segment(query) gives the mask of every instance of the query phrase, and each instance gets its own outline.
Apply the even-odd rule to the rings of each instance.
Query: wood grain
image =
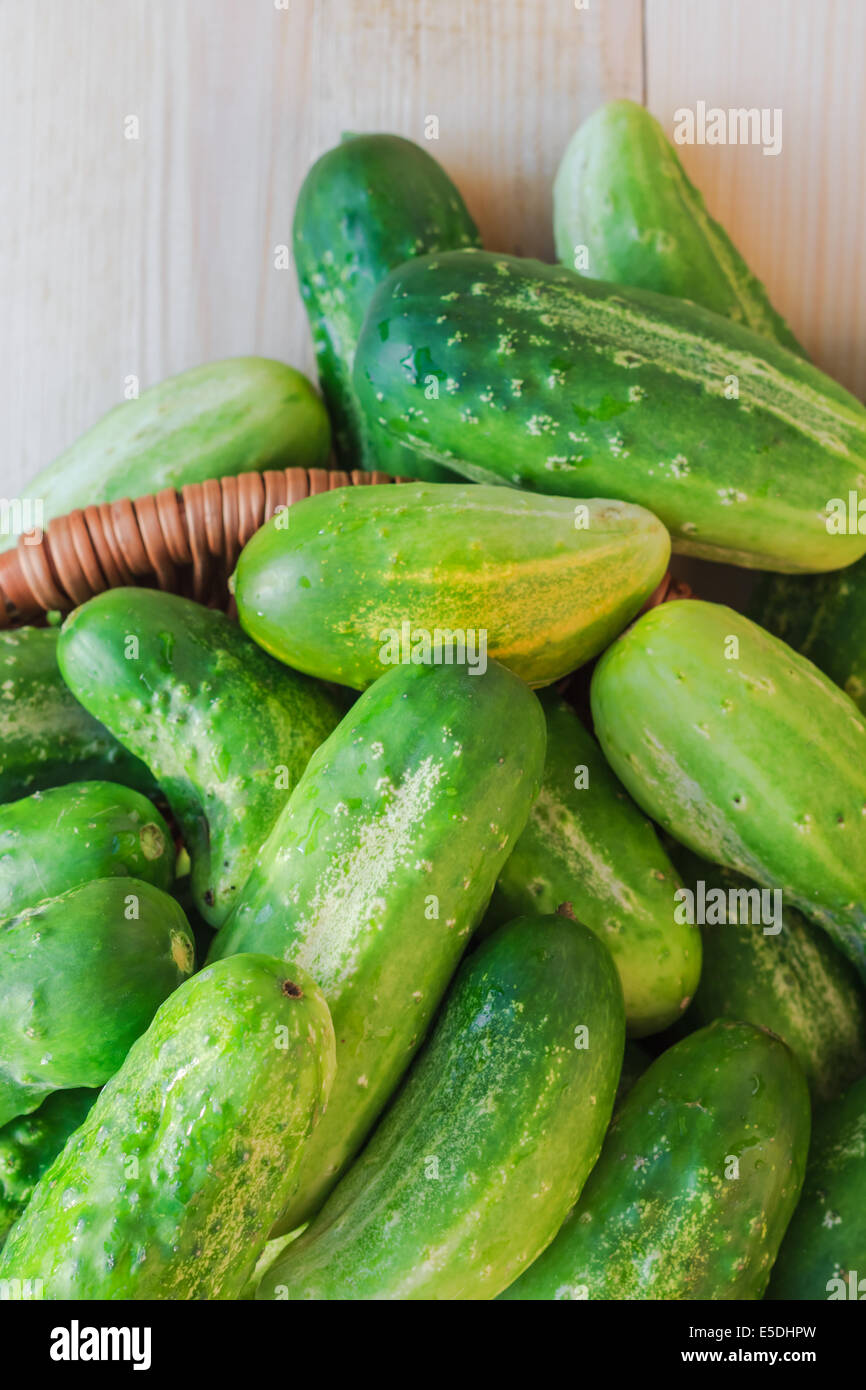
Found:
[[[859,0],[728,0],[723,4],[695,4],[693,0],[646,0],[646,103],[671,135],[677,107],[694,107],[698,99],[718,108],[781,108],[783,145],[778,156],[764,156],[759,147],[744,145],[685,145],[678,148],[684,165],[752,268],[765,281],[773,300],[815,360],[862,399],[866,398],[866,258],[863,229],[866,224],[866,163],[863,158],[863,132],[866,127],[866,5]]]
[[[640,99],[642,85],[641,0],[623,0],[578,11],[572,3],[533,3],[529,0],[378,0],[320,0],[315,6],[314,69],[318,77],[313,119],[314,157],[335,143],[343,130],[393,130],[421,143],[444,164],[461,189],[489,247],[552,259],[551,190],[557,164],[573,128],[600,103],[616,95]],[[439,138],[427,140],[427,117],[438,117]]]
[[[292,270],[274,270],[274,245],[289,241],[295,188],[309,141],[312,7],[295,4],[289,16],[270,5],[216,0],[29,0],[24,6],[13,1],[0,7],[0,44],[5,70],[0,86],[0,122],[13,135],[0,179],[6,329],[0,340],[0,376],[6,434],[0,483],[7,494],[123,396],[126,377],[136,375],[143,389],[162,377],[212,358],[254,351],[297,361],[307,342]],[[130,114],[140,119],[139,139],[124,139],[124,122]]]

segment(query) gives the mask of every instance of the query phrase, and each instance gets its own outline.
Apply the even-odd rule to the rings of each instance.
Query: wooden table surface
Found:
[[[782,108],[784,141],[777,158],[754,146],[684,146],[684,164],[816,361],[862,397],[866,396],[866,168],[862,147],[866,116],[866,2],[860,0],[464,0],[0,0],[0,220],[0,294],[0,416],[4,426],[0,492],[5,497],[122,397],[131,377],[144,387],[204,360],[254,351],[312,369],[312,354],[293,270],[275,268],[275,248],[289,244],[295,194],[310,163],[346,130],[391,130],[423,142],[428,117],[438,117],[438,138],[427,145],[457,180],[489,246],[552,259],[550,191],[555,168],[572,129],[603,100],[625,96],[645,102],[670,132],[678,106]]]

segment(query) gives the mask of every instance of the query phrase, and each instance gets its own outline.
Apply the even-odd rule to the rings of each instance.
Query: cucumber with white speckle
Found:
[[[493,661],[482,675],[451,666],[396,666],[369,687],[314,756],[263,847],[232,914],[215,939],[210,958],[260,950],[301,964],[319,981],[331,1010],[336,1030],[338,1070],[328,1109],[303,1158],[298,1189],[280,1227],[286,1231],[313,1215],[375,1121],[412,1058],[490,896],[499,871],[524,826],[541,778],[545,741],[544,718],[536,696],[513,674]]]
[[[591,702],[596,732],[608,762],[640,807],[678,841],[706,859],[742,874],[768,889],[781,890],[784,904],[796,907],[821,926],[866,979],[866,720],[850,698],[806,659],[739,613],[720,604],[690,600],[664,603],[644,615],[605,652],[592,675]]]
[[[778,1248],[799,1198],[810,1138],[810,1103],[805,1077],[793,1054],[774,1034],[745,1023],[721,1020],[681,1041],[660,1056],[636,1082],[612,1123],[599,1158],[578,1201],[556,1237],[529,1270],[501,1296],[506,1300],[754,1300],[762,1297]]]
[[[309,1136],[326,1103],[334,1071],[334,1032],[320,989],[305,972],[263,955],[240,955],[200,971],[168,998],[100,1095],[92,1110],[42,1177],[0,1256],[0,1279],[16,1298],[36,1279],[46,1300],[233,1300],[240,1296],[265,1245],[269,1222],[279,1210]]]
[[[642,505],[660,517],[679,552],[758,569],[809,572],[841,568],[866,553],[866,536],[849,526],[840,530],[832,503],[866,491],[866,407],[811,364],[773,342],[690,301],[586,278],[565,268],[483,251],[465,250],[416,258],[394,271],[374,294],[355,355],[354,389],[367,415],[392,437],[472,479],[576,498],[607,497]]]
[[[205,920],[215,928],[224,921],[266,837],[313,752],[338,722],[338,706],[326,689],[273,660],[222,613],[177,595],[139,588],[117,588],[92,598],[66,618],[57,655],[64,678],[80,702],[153,770],[179,824],[192,863],[191,884],[195,905]]]
[[[661,1030],[680,1017],[694,994],[701,972],[701,942],[698,930],[676,919],[678,876],[653,829],[612,773],[598,745],[566,702],[546,691],[542,699],[548,734],[544,779],[525,830],[498,879],[487,920],[506,921],[519,914],[550,913],[567,901],[578,920],[593,930],[610,950],[622,981],[630,1036],[642,1036]]]
[[[362,1153],[309,1228],[265,1274],[258,1299],[361,1300],[490,1300],[514,1280],[552,1239],[595,1163],[613,1104],[623,1050],[624,1016],[620,985],[608,952],[587,929],[560,916],[520,918],[496,931],[460,968],[430,1037],[396,1099]]]

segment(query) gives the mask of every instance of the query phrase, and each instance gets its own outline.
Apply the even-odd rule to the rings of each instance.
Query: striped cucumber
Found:
[[[147,1027],[160,1004],[193,971],[193,942],[183,911],[171,897],[151,884],[132,878],[113,877],[93,880],[2,922],[0,932],[0,1125],[37,1108],[51,1091],[101,1085],[117,1070],[133,1042]]]
[[[11,916],[46,898],[54,897],[98,877],[122,876],[142,879],[168,891],[174,878],[175,852],[171,834],[162,816],[143,794],[107,781],[77,782],[33,794],[0,807],[0,918]]]
[[[208,923],[217,927],[225,920],[259,850],[313,751],[338,722],[338,706],[325,690],[273,661],[224,615],[183,597],[146,589],[120,588],[100,594],[75,610],[63,625],[58,654],[62,674],[78,700],[153,770],[180,826],[192,864],[191,881],[195,906]]]
[[[817,1112],[802,1196],[783,1240],[766,1295],[771,1300],[833,1300],[866,1298],[866,1077],[851,1087],[845,1095]]]
[[[658,121],[643,107],[629,100],[614,100],[600,107],[579,127],[566,148],[554,183],[554,226],[557,256],[563,265],[575,266],[577,253],[587,251],[587,273],[597,279],[633,286],[693,301],[758,333],[805,357],[805,353],[780,314],[773,307],[763,285],[750,270],[721,225],[709,215],[703,197],[690,180]]]
[[[645,615],[604,654],[593,675],[591,697],[596,731],[610,765],[643,810],[695,853],[782,893],[784,904],[797,907],[823,928],[866,978],[866,720],[850,699],[804,658],[740,614],[721,605],[689,600],[662,604]]]
[[[647,507],[668,527],[676,551],[749,567],[795,572],[841,568],[866,553],[866,534],[839,529],[829,504],[866,491],[866,408],[838,384],[782,346],[689,301],[587,279],[568,269],[469,249],[419,258],[395,270],[374,295],[357,349],[354,372],[356,392],[367,415],[397,439],[473,479],[577,498],[612,497]]]
[[[663,1029],[681,1015],[695,991],[701,971],[701,942],[696,928],[678,923],[675,915],[678,878],[653,829],[612,774],[597,744],[565,701],[546,693],[542,700],[547,724],[547,750],[543,781],[526,828],[499,877],[487,920],[504,921],[518,914],[549,913],[568,901],[577,919],[596,933],[610,950],[622,981],[629,1033],[639,1037]]]
[[[74,781],[100,779],[128,785],[149,794],[156,790],[152,774],[140,760],[132,755],[76,700],[62,678],[57,663],[58,629],[26,627],[0,633],[0,803],[17,799],[29,793]]]
[[[325,408],[306,377],[283,363],[258,357],[240,357],[209,363],[164,380],[135,398],[116,406],[30,482],[21,496],[42,501],[43,523],[74,509],[146,494],[252,470],[323,466],[327,460],[331,433]],[[0,539],[0,550],[15,542],[14,538]]]
[[[845,569],[819,576],[765,576],[754,593],[750,610],[751,617],[812,661],[845,691],[866,715],[866,559]]]
[[[683,1021],[696,1029],[722,1017],[741,1019],[770,1029],[786,1042],[802,1065],[815,1101],[824,1101],[836,1096],[866,1071],[866,998],[854,967],[834,948],[826,934],[795,910],[730,870],[719,868],[677,846],[671,853],[683,876],[684,886],[706,905],[702,915],[711,919],[700,927],[703,944],[703,968],[698,988]]]
[[[665,573],[670,547],[666,529],[645,509],[596,500],[577,507],[567,499],[534,496],[496,487],[428,484],[337,489],[295,504],[288,527],[281,516],[263,526],[242,551],[233,584],[241,625],[267,651],[302,671],[358,688],[368,686],[390,663],[430,661],[436,641],[460,640],[452,658],[483,670],[488,653],[532,685],[543,685],[567,674],[606,646],[640,608]]]
[[[613,1104],[623,1051],[624,1015],[620,985],[608,953],[591,933],[564,917],[520,918],[500,929],[465,961],[445,1000],[435,1028],[384,1120],[311,1226],[268,1271],[256,1297],[295,1300],[490,1300],[516,1278],[552,1239],[578,1195],[598,1155]]]
[[[55,1161],[43,1175],[0,1256],[0,1278],[19,1288],[38,1278],[43,1298],[51,1300],[202,1300],[238,1298],[264,1247],[270,1220],[279,1211],[307,1139],[326,1101],[334,1071],[334,1033],[320,990],[304,972],[264,956],[244,954],[199,972],[167,1000]]]
[[[600,1156],[577,1203],[550,1247],[502,1297],[507,1300],[756,1300],[762,1297],[781,1240],[800,1195],[809,1141],[810,1107],[806,1081],[792,1052],[771,1033],[741,1022],[719,1021],[685,1039],[661,1055],[636,1082],[611,1125]]]
[[[379,431],[367,428],[352,386],[352,364],[364,317],[375,288],[393,268],[418,254],[480,245],[478,231],[460,195],[444,170],[426,150],[409,140],[390,134],[344,135],[340,144],[327,152],[311,167],[298,196],[294,219],[294,255],[300,288],[312,331],[321,388],[333,423],[335,449],[341,469],[381,469],[395,474],[439,479],[448,473]]]
[[[418,1046],[505,862],[525,824],[541,778],[545,739],[543,714],[536,697],[506,669],[492,662],[482,676],[446,666],[397,666],[364,693],[312,759],[260,853],[231,917],[215,938],[212,959],[254,949],[298,962],[317,979],[331,1008],[336,1032],[338,1071],[327,1113],[303,1157],[298,1190],[280,1227],[286,1231],[314,1214],[384,1107]]]

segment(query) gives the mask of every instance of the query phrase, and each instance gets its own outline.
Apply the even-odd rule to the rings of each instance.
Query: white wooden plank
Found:
[[[766,282],[772,298],[819,365],[860,396],[866,398],[866,258],[862,231],[866,222],[866,167],[862,149],[866,115],[866,7],[861,0],[825,0],[818,6],[806,0],[740,0],[695,4],[693,0],[646,0],[647,104],[671,135],[675,110],[704,101],[708,106],[782,109],[782,153],[765,157],[759,147],[744,145],[683,145],[679,150],[685,167],[754,270]]]
[[[0,88],[0,122],[9,139],[0,179],[4,331],[0,337],[0,397],[6,437],[0,484],[5,495],[120,399],[127,375],[139,376],[141,388],[197,362],[248,351],[297,359],[306,347],[293,273],[273,269],[273,244],[288,239],[309,113],[311,4],[294,3],[288,15],[269,4],[225,0],[77,0],[70,5],[34,0],[0,7],[0,46],[4,70]],[[139,117],[139,139],[124,139],[124,120]]]
[[[392,130],[426,145],[455,178],[490,248],[553,259],[551,187],[557,165],[572,130],[602,101],[621,95],[639,99],[642,91],[641,0],[626,0],[579,9],[569,0],[538,4],[527,0],[436,0],[378,0],[319,0],[315,7],[315,47],[314,156],[334,144],[344,129]],[[425,122],[430,114],[439,118],[439,139],[427,141]]]

